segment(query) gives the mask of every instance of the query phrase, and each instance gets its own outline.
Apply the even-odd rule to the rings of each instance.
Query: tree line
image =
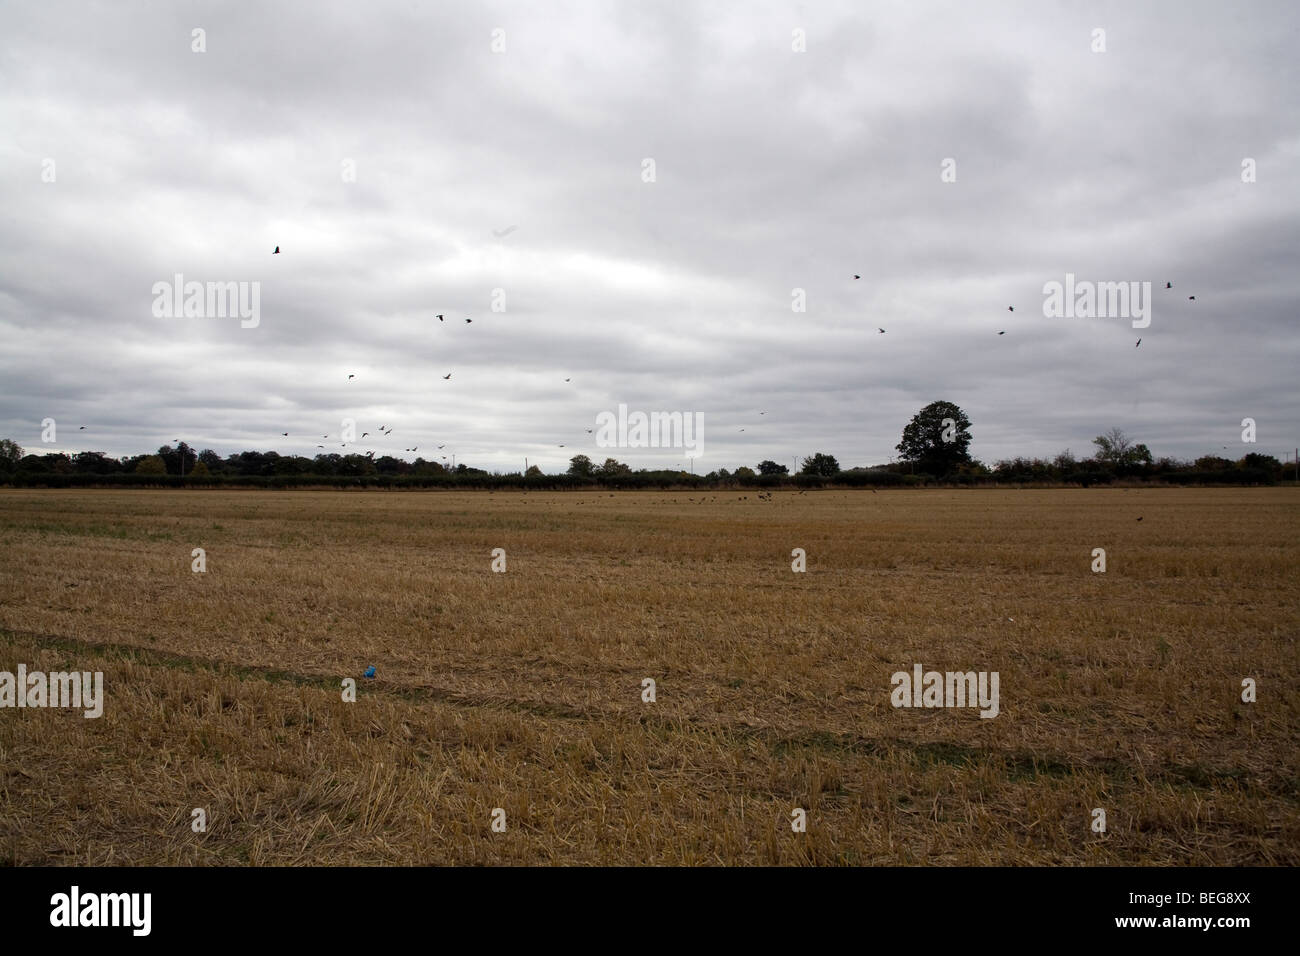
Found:
[[[1272,456],[1251,452],[1235,460],[1210,454],[1191,461],[1153,457],[1148,447],[1115,428],[1093,439],[1094,453],[1078,459],[1068,449],[1050,459],[1016,457],[987,465],[969,456],[971,421],[954,403],[939,401],[925,406],[904,428],[894,462],[842,469],[835,456],[818,451],[801,459],[797,473],[772,460],[698,476],[676,469],[635,469],[611,457],[599,465],[583,454],[573,456],[564,474],[545,474],[535,465],[523,472],[495,473],[461,464],[453,468],[421,458],[409,461],[391,456],[321,454],[312,458],[249,450],[222,457],[209,448],[198,452],[184,442],[160,447],[156,452],[117,459],[100,452],[29,454],[12,440],[0,438],[0,484],[49,486],[110,485],[189,486],[249,485],[271,487],[331,486],[342,487],[516,487],[557,489],[596,486],[622,488],[658,487],[889,486],[913,486],[937,483],[964,485],[1027,483],[1095,485],[1126,479],[1185,484],[1273,484],[1283,479],[1284,464]]]

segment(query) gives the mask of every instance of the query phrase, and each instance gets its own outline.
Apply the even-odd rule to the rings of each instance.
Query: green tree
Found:
[[[588,456],[580,454],[571,458],[567,474],[571,476],[583,478],[590,477],[594,474],[594,465]]]
[[[840,467],[835,457],[818,452],[802,461],[800,474],[813,476],[832,477],[840,472]]]
[[[1127,470],[1152,464],[1152,454],[1145,444],[1136,443],[1118,427],[1113,427],[1107,433],[1092,439],[1098,450],[1094,457],[1096,461],[1119,470]]]
[[[163,458],[159,455],[153,455],[142,458],[137,464],[135,468],[135,473],[142,475],[164,475],[168,473]]]
[[[7,438],[0,440],[0,473],[11,473],[16,470],[19,462],[24,456],[24,450],[15,442]]]
[[[972,422],[959,406],[947,401],[935,401],[926,406],[917,413],[903,430],[902,439],[896,447],[904,461],[910,462],[917,471],[938,476],[942,476],[970,461],[969,448],[972,437],[969,430]]]
[[[194,466],[192,470],[188,473],[187,477],[194,478],[204,478],[212,476],[210,470],[206,463],[201,458]]]
[[[757,465],[758,474],[765,476],[774,475],[784,475],[788,474],[788,467],[770,460],[765,460]]]
[[[632,474],[631,467],[612,458],[607,458],[605,462],[597,469],[597,473],[602,477],[611,477]]]

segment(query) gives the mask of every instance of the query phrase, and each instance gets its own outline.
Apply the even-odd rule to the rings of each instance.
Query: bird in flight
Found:
[[[440,443],[437,447],[439,450],[445,447],[445,443],[441,444]]]
[[[368,436],[369,432],[363,432],[362,436],[363,438]]]
[[[1012,306],[1008,306],[1008,311],[1010,312],[1014,312],[1014,307]]]
[[[560,444],[558,447],[562,448],[566,446],[562,445],[564,444]]]
[[[280,248],[277,244],[273,253],[274,254],[280,254]]]
[[[79,430],[85,430],[86,426],[83,425],[79,427]]]
[[[519,228],[515,225],[512,225],[502,230],[493,230],[493,234],[498,238],[503,238]]]
[[[1167,281],[1166,285],[1166,289],[1172,289],[1172,283]]]
[[[319,444],[315,447],[323,449],[326,446],[320,445]]]
[[[468,318],[465,319],[466,324],[468,324],[472,323],[472,319]]]
[[[585,430],[589,434],[593,433],[593,429],[589,429],[591,428]]]
[[[1000,336],[1005,334],[1005,330],[1003,330],[996,333]]]
[[[281,434],[285,437],[288,437],[288,433],[283,433]]]
[[[1140,346],[1140,344],[1142,340],[1140,337],[1135,344],[1135,348]]]
[[[356,376],[353,374],[349,374],[348,376],[348,380],[350,380],[354,378]]]
[[[444,321],[444,314],[439,314],[436,316],[440,322]]]
[[[1195,301],[1195,296],[1193,295],[1194,296],[1189,296],[1189,301]]]
[[[861,276],[857,274],[853,275],[854,280],[858,280],[862,277]]]
[[[449,380],[451,377],[451,373],[449,373],[442,378],[445,380]]]
[[[885,334],[886,330],[883,329],[878,327],[878,332],[881,334]]]

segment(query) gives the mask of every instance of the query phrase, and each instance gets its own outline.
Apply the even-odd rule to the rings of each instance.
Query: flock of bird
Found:
[[[511,226],[502,231],[493,230],[494,235],[501,238],[513,232],[518,226]],[[389,435],[392,431],[391,427],[387,428],[381,425],[379,431],[381,435]],[[438,313],[434,315],[439,322],[445,322],[447,313]],[[417,453],[419,445],[403,449],[408,453]],[[449,381],[452,377],[452,372],[448,371],[441,379]],[[348,373],[347,382],[356,379],[356,373]],[[878,334],[887,334],[887,330],[882,327],[877,327]],[[1015,305],[1008,305],[1007,312],[1015,313]],[[1166,282],[1165,290],[1173,290],[1172,282]],[[996,332],[999,337],[1005,335],[1007,330],[1003,329]],[[272,254],[281,254],[281,248],[277,245]],[[366,452],[367,457],[373,459],[374,450]],[[853,280],[861,280],[861,274],[853,274]],[[464,322],[472,325],[472,318],[464,317]],[[1141,346],[1142,338],[1138,338],[1134,348]],[[366,438],[371,434],[367,431],[362,433],[361,437]],[[1195,302],[1196,296],[1190,295],[1187,300]],[[571,377],[567,377],[562,380],[566,383],[571,383]],[[445,446],[445,442],[437,446],[438,450],[442,450]],[[594,429],[586,428],[586,434],[592,434]],[[317,449],[324,449],[326,445],[316,444]],[[282,432],[282,437],[289,437],[289,432]],[[743,433],[747,430],[742,426],[738,433]],[[759,416],[766,416],[766,411],[760,411]],[[347,448],[347,443],[340,443],[340,447]],[[79,430],[86,430],[86,425],[81,425]],[[565,448],[566,444],[559,444],[558,448]],[[330,435],[323,435],[322,439],[328,439]],[[442,455],[442,459],[447,460],[448,456]]]

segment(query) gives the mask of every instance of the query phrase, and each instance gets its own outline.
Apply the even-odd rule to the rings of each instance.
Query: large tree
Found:
[[[801,464],[801,474],[806,475],[824,477],[832,477],[840,472],[840,467],[835,457],[818,452],[803,460]]]
[[[1118,427],[1114,427],[1105,434],[1094,438],[1093,443],[1099,448],[1094,457],[1099,462],[1118,468],[1129,468],[1152,464],[1152,454],[1144,444],[1136,443]]]
[[[0,473],[5,473],[13,471],[24,456],[24,450],[15,442],[7,438],[0,440]]]
[[[764,476],[777,475],[785,475],[789,472],[787,466],[775,462],[771,460],[764,460],[758,464],[757,468],[759,474]]]
[[[952,402],[935,401],[926,406],[917,413],[903,430],[902,439],[896,447],[904,460],[912,463],[916,471],[942,476],[971,461],[969,453],[971,423],[965,412]]]
[[[579,454],[571,458],[567,474],[574,477],[584,478],[593,476],[594,466],[590,458],[585,455]]]

